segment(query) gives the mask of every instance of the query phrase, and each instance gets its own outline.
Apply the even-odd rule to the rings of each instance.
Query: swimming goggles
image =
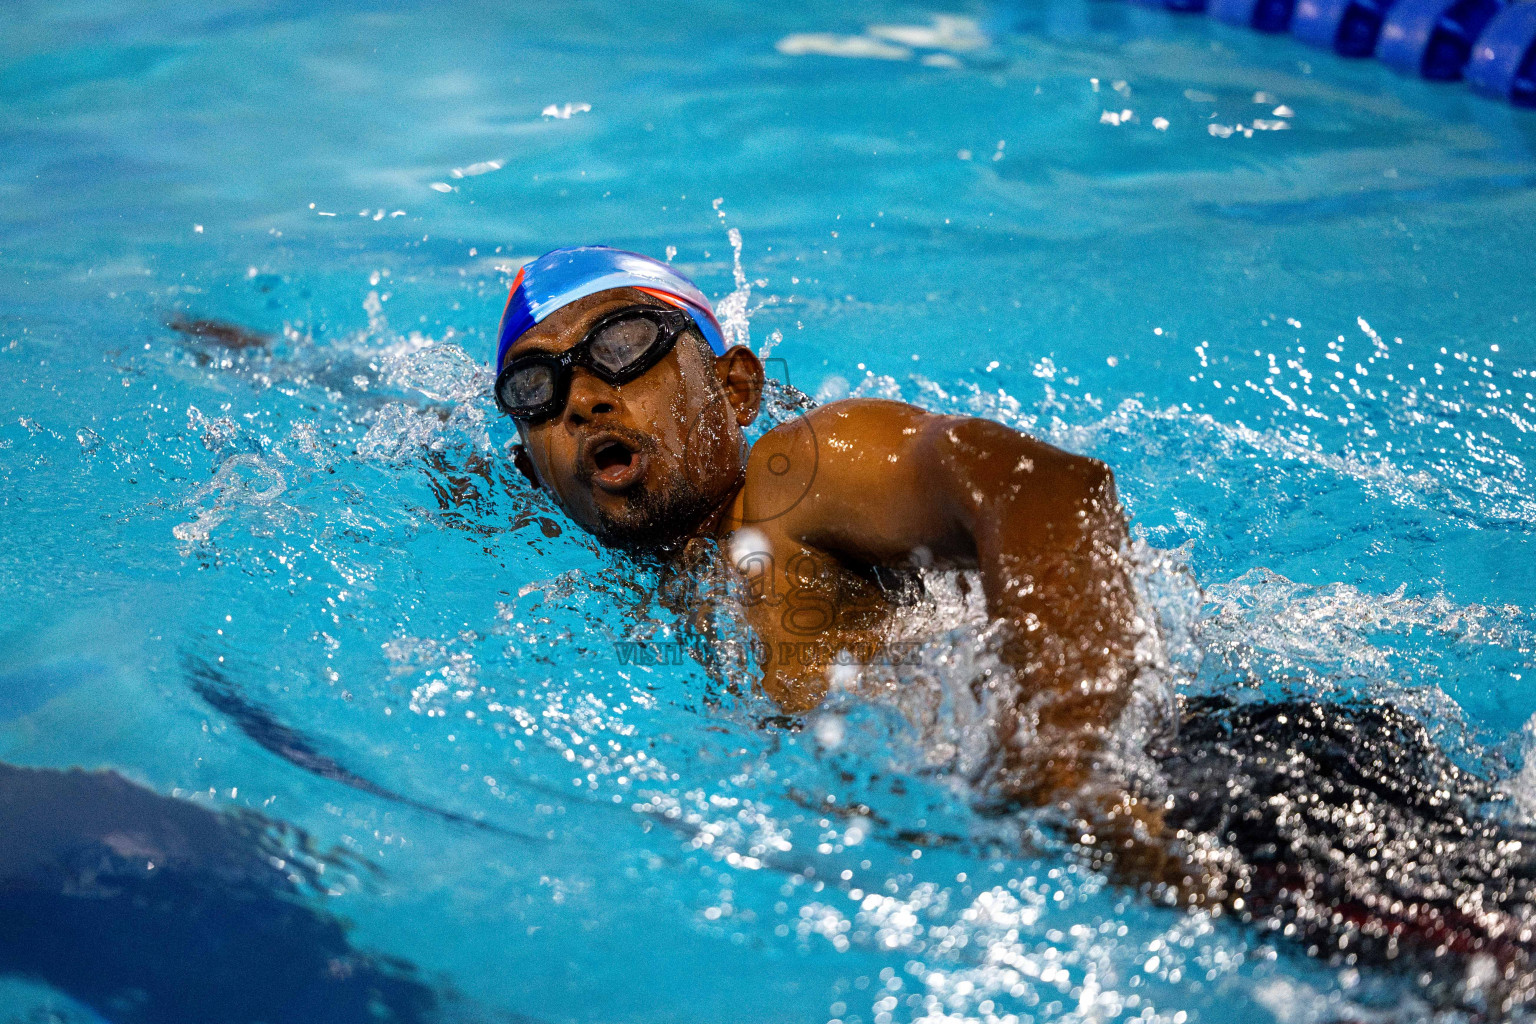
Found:
[[[614,387],[638,378],[668,354],[681,334],[697,325],[685,310],[632,305],[604,315],[590,327],[580,342],[559,353],[536,351],[511,358],[497,376],[494,389],[495,401],[502,412],[522,422],[532,423],[553,417],[565,408],[573,369],[579,366]]]

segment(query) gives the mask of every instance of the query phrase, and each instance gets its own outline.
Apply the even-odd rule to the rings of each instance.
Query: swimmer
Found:
[[[1107,731],[1126,705],[1135,673],[1133,653],[1139,631],[1125,559],[1126,527],[1109,468],[985,419],[932,414],[899,402],[856,398],[820,406],[748,443],[744,431],[758,415],[766,378],[760,360],[745,346],[729,346],[703,294],[672,267],[640,255],[597,246],[556,250],[523,267],[514,283],[497,338],[495,400],[518,428],[515,462],[574,522],[611,546],[675,556],[696,541],[717,541],[748,578],[747,618],[763,657],[762,689],[788,712],[813,709],[827,693],[828,668],[842,651],[874,650],[901,595],[900,576],[928,566],[978,569],[989,613],[1003,627],[1002,653],[1017,683],[999,732],[1011,737],[1025,730],[1033,740],[999,744],[1009,755],[995,782],[1014,799],[1040,804],[1079,790],[1088,782]]]
[[[977,569],[1008,667],[975,683],[992,690],[991,759],[976,787],[989,812],[1040,806],[1087,862],[1160,902],[1199,907],[1274,932],[1324,960],[1402,967],[1419,996],[1487,1018],[1536,1005],[1536,829],[1509,810],[1509,794],[1455,765],[1411,715],[1376,701],[1239,703],[1221,698],[1181,698],[1176,733],[1153,744],[1150,777],[1117,778],[1107,742],[1137,683],[1136,644],[1150,627],[1138,619],[1125,552],[1126,528],[1109,468],[982,419],[936,416],[900,403],[852,399],[810,409],[747,443],[766,388],[763,367],[749,349],[729,346],[704,296],[670,266],[639,256],[593,247],[557,251],[530,263],[517,277],[497,336],[495,401],[520,434],[507,469],[476,455],[459,467],[427,455],[439,501],[455,509],[518,469],[581,526],[609,545],[656,558],[686,581],[716,544],[746,583],[745,619],[756,635],[763,691],[793,715],[817,707],[841,652],[874,652],[892,615],[916,594],[911,569],[948,566]],[[262,337],[218,321],[174,320],[169,325],[212,365],[237,366]],[[548,537],[559,525],[529,511],[513,527],[536,520]],[[321,364],[304,375],[329,373],[345,394],[344,371]]]
[[[938,415],[898,402],[854,398],[822,405],[746,441],[764,396],[765,370],[750,349],[729,345],[703,294],[671,266],[602,246],[556,250],[529,263],[516,277],[497,335],[495,401],[516,424],[515,465],[577,524],[608,545],[688,565],[699,548],[717,543],[747,582],[746,620],[756,636],[764,692],[789,713],[809,711],[823,700],[839,652],[878,650],[882,631],[911,589],[901,583],[920,567],[976,569],[1012,680],[995,717],[987,791],[1003,806],[1048,806],[1067,810],[1067,831],[1091,863],[1169,903],[1206,907],[1299,939],[1318,955],[1350,962],[1412,963],[1443,980],[1423,990],[1440,1002],[1496,1011],[1536,1000],[1531,944],[1536,927],[1536,830],[1501,823],[1484,812],[1495,797],[1487,783],[1455,768],[1412,718],[1387,706],[1296,702],[1241,706],[1221,701],[1184,701],[1182,734],[1156,754],[1163,778],[1154,786],[1106,778],[1107,743],[1137,680],[1136,642],[1150,627],[1137,616],[1126,553],[1127,527],[1109,467],[984,419]]]

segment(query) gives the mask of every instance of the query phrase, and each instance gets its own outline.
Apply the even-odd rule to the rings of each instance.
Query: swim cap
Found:
[[[716,355],[725,354],[725,338],[704,294],[690,281],[667,264],[642,255],[599,245],[556,249],[526,264],[517,273],[500,323],[494,369],[499,370],[509,348],[522,334],[559,308],[592,294],[614,288],[633,287],[690,313],[702,334]]]

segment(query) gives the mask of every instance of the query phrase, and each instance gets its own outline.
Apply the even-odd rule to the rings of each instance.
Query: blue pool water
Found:
[[[700,664],[634,665],[618,645],[643,621],[665,639],[678,627],[646,594],[646,574],[598,548],[512,475],[483,369],[511,271],[553,246],[594,240],[670,258],[714,297],[789,383],[821,398],[870,393],[996,418],[1112,464],[1141,546],[1144,588],[1163,626],[1165,679],[1183,692],[1385,696],[1420,718],[1458,762],[1500,781],[1516,815],[1536,807],[1536,777],[1522,773],[1536,702],[1536,115],[1219,24],[1098,0],[937,9],[900,3],[494,3],[60,2],[0,9],[0,578],[0,761],[35,768],[110,768],[152,791],[222,812],[255,811],[348,855],[294,881],[298,905],[346,925],[353,949],[406,962],[449,1016],[494,1021],[1287,1021],[1414,1019],[1429,1012],[1413,985],[1315,959],[1228,921],[1158,908],[1020,837],[1030,826],[971,812],[963,779],[964,718],[905,725],[878,702],[846,697],[791,732]],[[83,1020],[114,1011],[35,973],[0,978],[0,1018]],[[176,316],[225,320],[278,338],[270,350],[191,345],[164,325]],[[931,648],[983,655],[953,601]]]

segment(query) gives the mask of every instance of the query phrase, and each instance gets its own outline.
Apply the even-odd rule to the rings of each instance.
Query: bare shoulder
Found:
[[[976,417],[932,413],[907,403],[878,399],[848,399],[817,407],[802,417],[777,427],[765,434],[753,451],[753,460],[769,461],[776,455],[804,458],[812,449],[823,462],[847,461],[863,465],[895,455],[921,459],[962,460],[981,467],[990,463],[1023,465],[1042,475],[1072,478],[1091,484],[1113,479],[1108,466],[1099,460],[1074,453],[994,421]]]
[[[964,463],[973,474],[1032,478],[1036,484],[1098,492],[1113,487],[1113,474],[1107,464],[1096,458],[1071,452],[994,421],[972,417],[941,417],[924,438],[935,457],[949,463]]]
[[[748,464],[749,487],[757,479],[789,478],[784,482],[807,483],[818,471],[837,467],[852,468],[905,450],[924,429],[945,419],[905,403],[876,399],[848,399],[819,406],[766,432],[753,447]]]
[[[937,414],[900,402],[877,399],[851,399],[826,404],[769,431],[754,445],[748,464],[747,491],[814,493],[835,482],[839,490],[866,485],[882,489],[917,483],[937,470],[960,471],[967,478],[1031,483],[1057,491],[1102,493],[1113,488],[1113,474],[1104,462],[1068,451],[994,421],[975,417]]]
[[[824,457],[836,458],[840,454],[856,455],[877,447],[902,446],[925,428],[949,419],[898,401],[858,398],[832,402],[809,410],[805,415],[780,425],[767,432],[754,447],[753,459],[768,457],[780,453],[788,454],[814,444]]]
[[[898,558],[920,546],[937,556],[965,558],[976,529],[1003,506],[1016,510],[1032,524],[1033,543],[1047,544],[1056,524],[1088,523],[1084,515],[1118,508],[1112,474],[1101,461],[1076,455],[998,423],[980,418],[936,414],[898,402],[861,399],[828,404],[766,433],[753,448],[732,518],[738,523],[802,544],[845,552],[870,561]]]
[[[905,457],[911,442],[929,421],[941,419],[914,406],[878,399],[850,399],[819,406],[766,432],[752,447],[738,509],[741,522],[769,530],[771,524],[797,535],[803,533],[807,516],[816,519],[847,514],[851,496],[878,497],[899,488],[899,479],[913,461]]]
[[[863,398],[850,398],[824,404],[809,411],[806,416],[816,427],[831,434],[841,431],[878,431],[896,429],[929,421],[939,421],[947,418],[906,403],[885,399]]]

